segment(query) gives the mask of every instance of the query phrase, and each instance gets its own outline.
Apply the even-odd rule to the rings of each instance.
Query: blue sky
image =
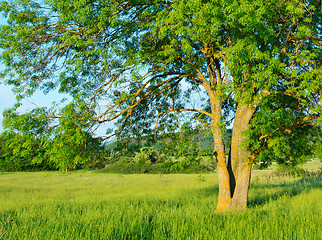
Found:
[[[27,112],[36,107],[43,107],[47,106],[50,107],[53,101],[58,102],[64,98],[68,98],[68,95],[60,94],[56,91],[53,92],[48,93],[50,94],[45,95],[41,92],[36,92],[33,96],[22,101],[22,105],[19,109],[19,113],[20,111],[22,113]],[[10,108],[11,107],[16,103],[16,99],[14,94],[11,90],[12,87],[8,86],[2,84],[1,86],[0,84],[0,123],[1,121],[0,128],[0,132],[3,132],[2,120],[3,120],[2,112],[6,109]],[[104,136],[105,134],[106,128],[114,127],[112,123],[109,123],[104,126],[101,126],[98,130],[97,128],[96,134],[100,136]]]
[[[4,109],[9,107],[9,106],[14,104],[15,98],[11,91],[11,88],[3,85],[0,85],[0,124],[0,131],[1,133],[3,129],[2,126],[2,122],[3,118],[2,113]],[[5,19],[1,16],[0,17],[0,25],[2,25],[5,23]],[[3,67],[0,63],[0,69],[4,68]]]

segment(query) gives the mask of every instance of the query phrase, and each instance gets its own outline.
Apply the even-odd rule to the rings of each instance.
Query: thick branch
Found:
[[[177,112],[188,111],[200,113],[200,114],[209,116],[211,118],[213,117],[212,114],[211,114],[208,112],[202,110],[194,109],[169,109],[171,110],[167,110],[160,113],[152,117],[153,118],[158,117],[163,114],[165,114],[171,112]]]

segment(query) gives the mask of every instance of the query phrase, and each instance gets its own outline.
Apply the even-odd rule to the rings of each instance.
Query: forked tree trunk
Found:
[[[217,165],[219,180],[219,195],[216,213],[237,210],[242,210],[246,209],[251,172],[251,167],[252,163],[247,161],[250,159],[250,153],[246,151],[243,145],[245,138],[244,131],[248,129],[250,120],[255,110],[254,107],[247,105],[238,105],[233,129],[230,151],[227,162],[225,157],[217,155]],[[218,137],[214,132],[214,138]]]
[[[219,192],[217,208],[215,212],[224,212],[239,209],[246,209],[251,171],[251,162],[247,162],[251,155],[244,149],[243,145],[245,138],[243,132],[248,129],[250,121],[257,107],[245,104],[238,104],[234,123],[230,153],[227,162],[226,160],[222,129],[222,101],[219,86],[223,84],[223,80],[221,74],[221,67],[218,59],[213,56],[208,44],[205,42],[205,49],[207,49],[207,59],[209,78],[209,84],[203,84],[209,96],[212,115],[211,120],[211,125],[213,133],[214,143],[214,152],[216,157],[219,182]]]

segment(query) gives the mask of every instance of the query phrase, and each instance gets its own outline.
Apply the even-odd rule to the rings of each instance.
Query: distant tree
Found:
[[[90,113],[83,108],[87,106],[80,101],[69,103],[58,112],[53,109],[37,108],[29,113],[24,114],[20,114],[13,110],[8,110],[4,112],[4,126],[5,130],[4,137],[7,148],[12,150],[6,154],[11,156],[7,161],[17,165],[16,170],[26,170],[22,161],[26,161],[26,164],[32,165],[36,168],[44,164],[48,164],[53,168],[68,171],[80,167],[85,167],[96,159],[100,155],[101,143],[101,139],[93,137],[93,134],[88,130],[91,124],[86,118]]]
[[[6,65],[2,73],[3,81],[15,86],[15,90],[21,97],[28,96],[40,88],[46,92],[56,88],[60,91],[83,100],[91,117],[98,124],[120,118],[119,127],[114,136],[124,137],[142,131],[167,132],[174,128],[182,113],[187,112],[197,115],[195,119],[203,120],[211,126],[214,142],[214,154],[216,158],[219,178],[219,197],[216,212],[246,208],[252,163],[258,158],[267,156],[267,149],[273,149],[273,154],[281,159],[293,161],[290,155],[299,153],[297,141],[303,146],[302,136],[321,119],[321,34],[321,0],[294,0],[290,1],[270,0],[215,1],[159,0],[135,0],[131,1],[101,0],[84,1],[50,0],[39,2],[24,0],[2,1],[1,9],[8,18],[7,24],[0,28],[1,61]],[[233,124],[231,144],[225,146],[224,137],[227,124]],[[290,148],[295,146],[298,150],[294,152]],[[226,159],[226,148],[230,149]],[[150,127],[154,121],[156,128]],[[288,148],[283,151],[284,143]],[[202,97],[197,101],[196,96]]]
[[[44,120],[32,118],[33,112],[20,116],[17,115],[11,111],[6,111],[4,114],[4,118],[3,122],[5,129],[13,131],[6,131],[1,134],[1,152],[0,169],[3,171],[20,171],[53,169],[54,167],[50,165],[46,158],[46,151],[42,144],[42,140],[41,139],[35,130],[40,130],[44,125],[40,122]]]
[[[99,155],[101,147],[101,139],[93,136],[90,128],[92,123],[90,120],[91,114],[85,103],[81,101],[77,101],[67,105],[59,112],[59,119],[56,126],[52,128],[51,137],[48,137],[46,143],[47,153],[51,162],[54,162],[57,167],[66,171],[74,169],[81,166],[85,167],[90,163],[96,160]],[[53,116],[53,120],[58,117]]]
[[[2,133],[0,140],[0,171],[22,171],[45,170],[50,170],[55,168],[46,160],[45,152],[40,143],[39,139],[34,138],[31,134],[22,134],[6,133]]]

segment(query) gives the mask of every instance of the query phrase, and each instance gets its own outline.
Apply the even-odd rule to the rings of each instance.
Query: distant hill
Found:
[[[189,133],[186,137],[194,138],[200,148],[200,150],[205,150],[210,149],[212,152],[214,148],[214,141],[212,135],[208,134],[204,134],[203,132],[199,132],[195,131]],[[141,138],[139,142],[138,142],[134,139],[129,140],[128,145],[139,145],[142,147],[148,145],[157,149],[161,149],[161,141],[164,141],[164,139],[175,139],[172,134],[176,134],[179,135],[179,133],[173,133],[169,134],[164,134],[163,136],[159,136],[156,141],[157,142],[151,143],[153,144],[147,142],[154,138],[155,137],[151,135],[147,136]],[[115,149],[117,145],[117,141],[113,141],[105,144],[105,149],[106,151],[110,151]],[[226,145],[230,143],[230,141],[232,134],[232,129],[228,129],[226,130],[226,134],[225,141]]]

